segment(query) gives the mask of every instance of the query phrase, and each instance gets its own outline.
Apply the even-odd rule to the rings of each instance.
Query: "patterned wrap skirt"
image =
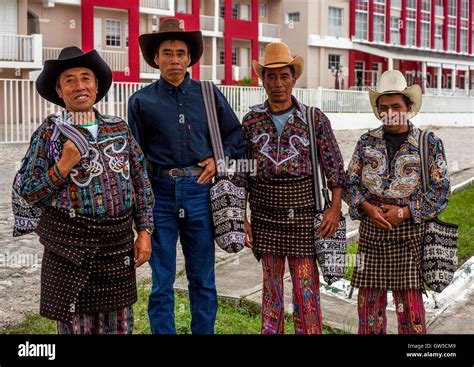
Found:
[[[424,228],[424,224],[415,224],[412,220],[408,220],[395,227],[390,231],[382,230],[375,226],[370,218],[364,218],[361,222],[359,231],[358,260],[353,272],[351,286],[361,288],[373,288],[395,290],[422,289],[422,282],[420,269],[421,263]]]
[[[249,194],[254,251],[255,256],[260,260],[262,254],[270,254],[284,256],[307,257],[315,257],[314,230],[315,204],[313,190],[312,176],[265,178],[258,176],[252,178]]]

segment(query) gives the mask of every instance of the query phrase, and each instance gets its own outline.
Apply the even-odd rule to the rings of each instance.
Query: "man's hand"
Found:
[[[209,182],[214,176],[216,173],[216,167],[214,158],[211,157],[197,164],[197,166],[204,168],[203,172],[201,173],[197,182],[200,184],[205,184]]]
[[[58,168],[60,172],[64,177],[68,175],[71,170],[80,162],[81,156],[79,151],[76,146],[71,140],[67,140],[63,147],[62,154],[60,159],[57,164]]]
[[[322,238],[326,239],[332,236],[336,231],[339,223],[340,217],[340,206],[332,206],[324,211],[323,216],[322,222],[316,232]]]
[[[410,216],[410,213],[408,207],[401,207],[393,205],[385,204],[381,205],[381,207],[383,211],[383,217],[394,226],[401,224],[402,222]]]
[[[143,230],[138,232],[138,237],[135,242],[134,247],[134,254],[135,268],[139,267],[150,259],[151,253],[151,235],[147,231]]]
[[[371,204],[366,201],[364,201],[361,205],[362,208],[367,215],[373,222],[378,228],[389,231],[393,229],[392,224],[384,218],[383,213],[384,215],[383,209],[378,207]]]
[[[253,248],[253,240],[251,224],[246,217],[244,223],[245,225],[245,229],[246,235],[245,246],[251,249]]]

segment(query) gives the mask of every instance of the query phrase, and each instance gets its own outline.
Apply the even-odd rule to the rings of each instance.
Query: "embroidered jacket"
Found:
[[[399,206],[408,206],[412,217],[416,223],[436,217],[444,211],[448,202],[447,197],[450,191],[450,181],[445,153],[442,141],[432,133],[429,134],[429,151],[428,170],[430,178],[430,190],[426,193],[422,194],[421,171],[418,139],[421,131],[410,123],[410,131],[406,140],[395,155],[390,167],[388,167],[387,149],[384,137],[383,126],[362,135],[357,144],[351,161],[348,167],[347,183],[344,198],[350,208],[349,212],[353,219],[363,219],[365,214],[359,205],[366,200],[371,204],[378,205],[383,203]]]
[[[292,96],[293,103],[295,107],[293,114],[289,117],[280,136],[271,117],[268,103],[252,106],[243,119],[243,135],[246,142],[246,159],[256,159],[257,167],[257,175],[266,177],[285,176],[312,176],[310,141],[308,126],[306,116],[306,106],[298,101]],[[315,117],[316,135],[319,158],[322,163],[327,180],[328,188],[337,187],[343,187],[345,180],[345,175],[343,159],[327,116],[318,109],[315,109]]]
[[[33,204],[53,207],[92,217],[116,217],[134,206],[134,219],[137,229],[154,229],[152,212],[154,203],[153,193],[146,169],[146,164],[143,153],[133,137],[127,123],[118,117],[105,116],[95,111],[99,121],[97,142],[86,128],[75,125],[78,131],[84,134],[89,144],[89,155],[81,158],[80,162],[71,171],[67,177],[62,176],[57,166],[66,138],[62,135],[56,138],[54,119],[59,119],[58,115],[49,115],[33,134],[29,150],[23,163],[24,175],[20,191],[23,198]]]

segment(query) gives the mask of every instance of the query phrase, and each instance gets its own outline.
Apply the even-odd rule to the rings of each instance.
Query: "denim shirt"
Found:
[[[129,100],[128,121],[133,134],[145,153],[147,158],[155,167],[164,168],[179,168],[195,165],[213,155],[203,97],[201,91],[200,82],[191,79],[187,72],[185,79],[177,88],[162,78],[134,93]],[[215,87],[215,92],[218,118],[224,152],[227,157],[235,159],[244,157],[245,145],[240,134],[241,124],[222,93]]]

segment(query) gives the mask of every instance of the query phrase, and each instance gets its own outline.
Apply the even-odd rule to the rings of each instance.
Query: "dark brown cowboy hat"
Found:
[[[108,65],[100,56],[96,50],[85,53],[77,47],[73,46],[62,49],[57,60],[46,60],[43,69],[36,82],[36,88],[39,94],[45,99],[62,107],[65,107],[63,99],[59,97],[56,91],[56,84],[59,77],[65,70],[73,68],[82,67],[87,68],[93,71],[98,81],[98,91],[95,103],[99,102],[107,93],[112,83],[112,72]]]
[[[144,58],[147,63],[154,68],[159,68],[159,67],[154,60],[156,52],[162,42],[168,40],[180,40],[186,43],[190,51],[191,59],[189,66],[191,66],[198,62],[203,52],[203,40],[201,31],[185,31],[183,22],[176,18],[168,18],[161,22],[159,30],[157,33],[149,33],[140,35],[139,40],[140,47]]]

